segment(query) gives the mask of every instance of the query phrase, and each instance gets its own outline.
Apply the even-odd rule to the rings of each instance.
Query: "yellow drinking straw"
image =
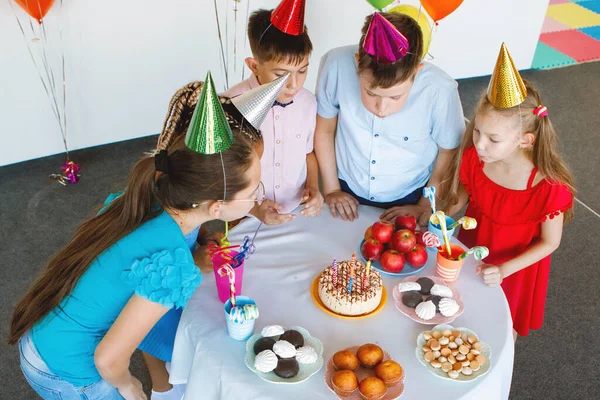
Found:
[[[437,217],[442,233],[447,252],[449,257],[451,257],[451,249],[450,242],[448,238],[448,233],[446,224],[445,215],[443,211],[437,211],[434,215]]]

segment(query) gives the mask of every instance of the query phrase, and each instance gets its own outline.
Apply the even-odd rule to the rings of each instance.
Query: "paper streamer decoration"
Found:
[[[245,304],[243,308],[244,312],[244,316],[246,320],[254,320],[258,318],[259,316],[259,312],[258,307],[254,304]]]
[[[431,232],[428,231],[422,234],[422,240],[425,245],[425,246],[430,248],[435,247],[435,248],[440,247],[440,244],[439,239],[437,235]]]
[[[471,230],[476,228],[477,227],[477,223],[476,219],[469,217],[463,217],[456,221],[454,223],[447,227],[448,231],[450,231],[461,225],[463,229],[467,230]]]
[[[476,246],[463,253],[457,257],[457,260],[460,260],[464,259],[470,255],[473,255],[476,260],[480,261],[487,257],[489,254],[489,250],[487,247],[483,246]]]

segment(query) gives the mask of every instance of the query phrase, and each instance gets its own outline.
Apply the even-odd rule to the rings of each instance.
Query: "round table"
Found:
[[[325,313],[314,303],[309,289],[316,276],[335,258],[339,260],[349,259],[357,249],[366,228],[379,218],[381,209],[360,206],[358,219],[351,223],[333,218],[326,207],[318,218],[306,218],[300,215],[291,223],[278,226],[262,226],[255,241],[256,253],[245,264],[242,294],[252,297],[259,307],[260,317],[256,321],[255,333],[267,325],[302,326],[323,342],[325,363],[339,349],[371,342],[376,343],[389,353],[405,370],[405,390],[401,399],[469,399],[473,398],[508,399],[514,355],[511,318],[507,302],[500,288],[488,288],[475,273],[476,261],[468,257],[457,283],[465,305],[465,312],[453,322],[453,326],[470,328],[492,347],[492,367],[487,375],[468,383],[444,380],[433,375],[415,357],[416,340],[419,333],[432,327],[414,322],[397,310],[392,296],[393,287],[402,279],[381,274],[388,293],[387,303],[381,312],[367,318],[354,320],[342,319]],[[174,384],[187,383],[185,400],[198,399],[336,399],[324,381],[324,367],[305,382],[292,385],[278,385],[265,382],[248,369],[244,363],[245,343],[230,339],[227,333],[223,307],[217,296],[213,271],[203,274],[203,281],[187,305],[178,328],[172,362],[170,380]],[[252,236],[260,223],[251,217],[230,232],[231,243],[240,244],[244,236]],[[429,261],[420,275],[435,275],[435,255],[429,251]]]

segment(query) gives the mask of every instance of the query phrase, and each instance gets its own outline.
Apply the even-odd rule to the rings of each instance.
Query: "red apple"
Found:
[[[422,231],[418,230],[414,231],[414,232],[416,239],[417,244],[424,245],[424,243],[422,239],[423,233]]]
[[[428,257],[426,249],[423,245],[417,244],[406,254],[406,259],[409,264],[414,267],[418,268],[424,265],[427,261]]]
[[[417,226],[417,222],[414,216],[410,215],[400,215],[396,217],[395,222],[395,226],[397,230],[406,229],[408,229],[414,232]]]
[[[392,223],[384,221],[380,221],[375,223],[372,227],[372,238],[382,243],[388,243],[391,239],[394,232],[394,226]]]
[[[364,235],[364,239],[365,241],[372,238],[372,226],[365,231]]]
[[[395,273],[401,272],[404,267],[405,263],[405,258],[403,254],[394,250],[387,250],[382,254],[380,262],[381,266],[385,271]]]
[[[416,238],[413,232],[407,229],[403,229],[394,233],[391,243],[393,249],[397,251],[402,253],[406,253],[410,251],[416,244]]]
[[[364,258],[368,260],[374,261],[378,261],[380,257],[384,250],[383,244],[374,239],[367,239],[363,244],[361,248],[361,252]]]

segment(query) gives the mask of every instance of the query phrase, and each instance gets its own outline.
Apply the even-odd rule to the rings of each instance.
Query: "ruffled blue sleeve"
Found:
[[[181,248],[154,253],[151,257],[136,260],[131,267],[122,272],[122,279],[129,285],[135,287],[135,294],[139,296],[160,304],[168,308],[183,308],[201,281],[201,275],[199,269],[194,263],[193,258],[189,250]]]

